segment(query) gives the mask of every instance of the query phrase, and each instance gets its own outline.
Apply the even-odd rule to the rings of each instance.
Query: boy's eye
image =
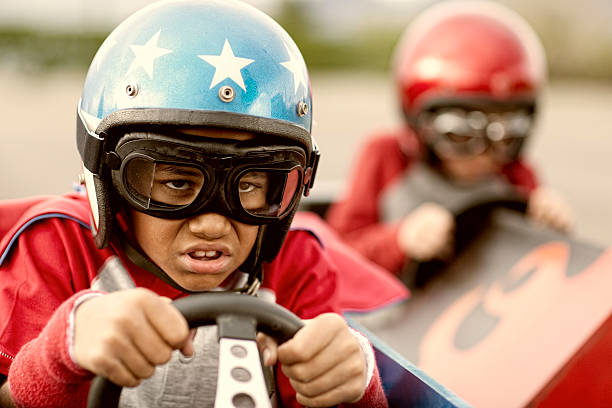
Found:
[[[248,193],[254,191],[255,188],[257,188],[254,184],[247,182],[240,182],[238,187],[239,193]]]
[[[248,211],[254,211],[257,209],[262,209],[267,207],[268,179],[267,175],[262,172],[250,172],[241,177],[237,185],[242,207]]]
[[[520,139],[519,138],[507,137],[497,142],[500,144],[506,146],[510,146],[515,144],[519,142]]]
[[[201,188],[201,183],[193,181],[180,179],[172,180],[159,179],[154,181],[151,193],[151,198],[155,201],[172,205],[186,205],[192,202],[197,196]]]
[[[165,183],[166,186],[171,189],[178,190],[186,190],[190,187],[190,183],[188,181],[184,180],[173,180]]]
[[[242,176],[238,184],[238,188],[240,193],[248,193],[253,192],[256,190],[261,190],[266,189],[268,182],[268,178],[266,174],[262,172],[252,172]]]
[[[155,201],[166,204],[175,205],[186,205],[191,203],[198,195],[204,184],[204,177],[199,170],[185,166],[161,165],[157,165],[154,172],[154,177],[151,192],[151,198]]]
[[[474,139],[474,137],[470,135],[462,135],[455,133],[447,133],[446,135],[447,139],[454,143],[465,143],[470,141]]]

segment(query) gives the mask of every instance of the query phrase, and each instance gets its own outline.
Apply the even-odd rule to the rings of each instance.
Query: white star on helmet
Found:
[[[198,57],[215,67],[215,73],[212,79],[209,90],[225,79],[230,78],[246,92],[246,89],[241,72],[241,69],[255,61],[254,60],[235,56],[228,40],[226,39],[220,55],[198,55]]]
[[[127,71],[126,75],[141,66],[152,80],[153,78],[153,66],[155,59],[172,52],[172,50],[157,47],[157,43],[161,32],[159,29],[144,45],[130,45],[130,48],[135,55],[135,58]]]

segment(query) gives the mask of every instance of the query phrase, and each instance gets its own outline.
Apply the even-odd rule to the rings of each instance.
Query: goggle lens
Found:
[[[193,202],[199,194],[205,184],[206,178],[200,169],[188,166],[158,163],[148,158],[137,157],[127,163],[124,173],[127,188],[134,198],[146,209],[152,206],[183,207],[187,206]]]
[[[442,109],[434,112],[427,112],[420,120],[420,130],[424,136],[426,143],[433,148],[435,152],[444,157],[455,156],[475,156],[481,154],[490,149],[502,160],[509,161],[515,159],[521,149],[522,145],[532,126],[532,117],[528,112],[524,111],[497,113],[486,113],[479,111],[467,111],[460,109]]]
[[[298,192],[300,179],[300,172],[299,168],[294,168],[289,171],[270,170],[266,171],[260,170],[250,171],[241,176],[238,182],[238,191],[241,205],[244,210],[251,215],[269,217],[279,217],[285,214],[293,202]]]
[[[160,211],[168,213],[188,207],[197,201],[201,203],[208,202],[217,191],[223,190],[226,197],[225,202],[239,204],[241,208],[232,210],[242,210],[251,216],[258,218],[279,218],[285,215],[292,209],[294,202],[300,191],[302,175],[301,167],[285,168],[256,168],[244,170],[231,183],[220,182],[220,184],[212,183],[213,175],[199,167],[182,164],[159,162],[152,158],[144,155],[137,155],[125,161],[122,171],[123,184],[130,200],[144,210]]]

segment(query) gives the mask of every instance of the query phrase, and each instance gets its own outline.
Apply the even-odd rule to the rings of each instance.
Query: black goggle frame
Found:
[[[444,157],[446,153],[463,157],[476,155],[492,149],[500,161],[511,162],[518,157],[526,140],[531,132],[535,118],[536,103],[534,99],[529,97],[522,99],[498,101],[480,97],[463,99],[447,98],[431,101],[417,117],[410,121],[419,133],[426,146],[437,154]],[[453,135],[452,128],[442,121],[435,122],[442,114],[452,116],[453,112],[462,112],[465,120],[464,126],[458,126],[461,131]],[[468,137],[463,141],[454,140],[470,134],[474,135],[472,140]]]
[[[109,161],[115,164],[111,169],[113,183],[120,196],[134,209],[152,216],[169,219],[181,219],[207,212],[221,213],[241,222],[258,225],[280,220],[291,212],[296,205],[309,180],[305,180],[304,173],[307,166],[305,151],[297,146],[278,144],[262,144],[258,138],[242,141],[227,139],[208,138],[197,136],[191,137],[181,133],[172,134],[172,132],[161,134],[146,132],[133,132],[122,137],[113,152],[108,153],[115,158]],[[138,157],[160,164],[183,166],[198,169],[205,178],[205,185],[188,205],[175,206],[152,202],[139,197],[128,187],[126,170],[130,162]],[[297,186],[290,201],[281,213],[271,216],[250,213],[242,206],[238,192],[237,183],[246,172],[260,171],[265,173],[288,174],[295,169],[298,173]]]

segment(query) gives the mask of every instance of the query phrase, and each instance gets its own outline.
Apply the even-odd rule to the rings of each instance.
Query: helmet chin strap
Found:
[[[93,192],[97,201],[98,219],[98,223],[97,230],[92,227],[92,233],[94,237],[94,241],[97,248],[102,249],[108,245],[111,239],[113,227],[114,226],[111,201],[114,199],[110,196],[110,190],[106,181],[95,175],[93,179],[95,191]]]
[[[232,292],[238,292],[254,296],[256,295],[263,280],[263,268],[260,260],[261,244],[263,240],[263,230],[266,226],[260,226],[255,243],[247,259],[237,270],[247,274],[248,278],[245,285],[226,290]],[[145,254],[140,250],[131,244],[125,234],[121,230],[121,228],[117,228],[118,232],[118,236],[122,247],[128,257],[133,263],[151,273],[159,278],[167,284],[178,290],[188,294],[203,293],[189,290],[181,286],[164,271],[160,268]]]

